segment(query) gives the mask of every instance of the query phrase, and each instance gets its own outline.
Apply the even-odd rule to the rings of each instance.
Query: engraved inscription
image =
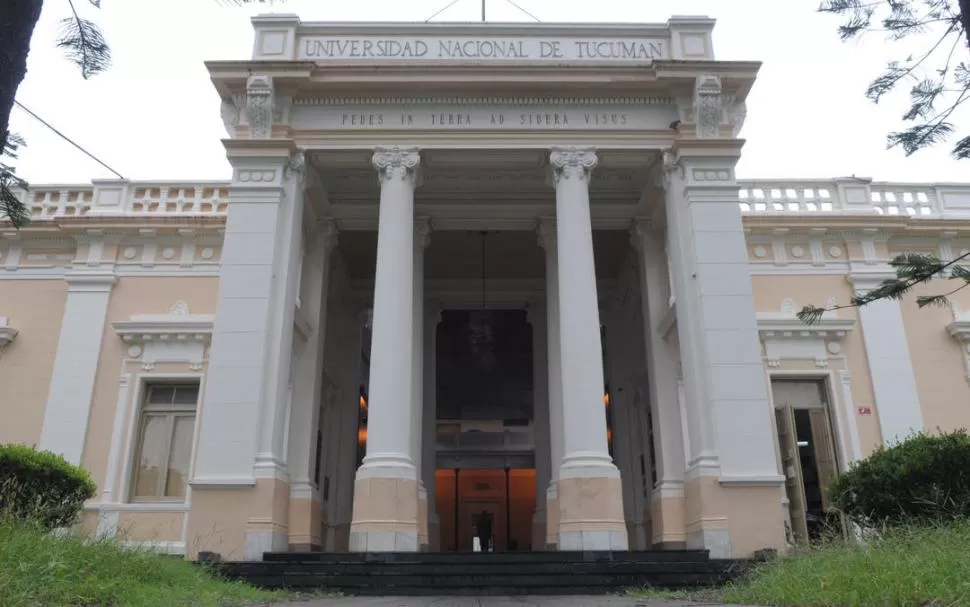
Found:
[[[298,45],[299,59],[326,60],[403,60],[414,59],[438,61],[471,60],[555,60],[648,62],[668,57],[667,40],[654,38],[632,39],[596,39],[574,38],[548,39],[484,37],[411,37],[389,38],[377,36],[345,37],[333,36],[304,36]]]
[[[341,113],[338,126],[343,129],[365,129],[396,125],[403,127],[460,129],[516,127],[528,128],[533,127],[551,128],[590,127],[620,127],[628,125],[630,116],[625,112],[552,112],[546,111],[473,113],[466,111],[440,112],[391,112]]]

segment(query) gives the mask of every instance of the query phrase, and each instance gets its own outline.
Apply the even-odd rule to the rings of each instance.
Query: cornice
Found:
[[[112,322],[112,326],[118,336],[125,342],[135,343],[158,342],[185,342],[208,343],[211,339],[214,320],[213,315],[158,315],[152,316],[133,316],[129,321],[118,321]]]
[[[389,36],[469,36],[482,37],[511,36],[548,37],[552,36],[617,37],[625,36],[646,37],[669,37],[672,25],[713,26],[715,20],[702,16],[674,17],[669,21],[662,23],[569,23],[565,22],[521,23],[469,23],[435,22],[418,23],[412,22],[298,22],[298,36],[361,36],[366,35]]]
[[[756,314],[759,333],[763,339],[781,338],[790,339],[816,339],[821,338],[834,339],[841,339],[854,329],[855,320],[851,319],[824,317],[814,324],[808,324],[795,317],[779,313],[767,313],[761,312]]]

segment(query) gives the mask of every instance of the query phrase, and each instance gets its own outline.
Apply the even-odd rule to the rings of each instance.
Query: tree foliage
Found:
[[[925,148],[948,140],[959,129],[953,124],[954,112],[970,99],[970,0],[823,0],[818,11],[839,15],[844,18],[838,33],[843,40],[857,38],[869,32],[882,32],[893,42],[909,41],[901,46],[907,49],[918,43],[923,49],[902,59],[890,61],[885,70],[869,84],[865,96],[877,104],[884,96],[909,83],[910,104],[901,119],[910,125],[902,130],[890,132],[887,137],[887,148],[900,147],[907,156]],[[959,159],[970,158],[970,136],[964,132],[952,149],[952,155]]]
[[[34,29],[44,0],[0,0],[0,221],[7,219],[16,227],[22,227],[29,219],[29,211],[14,194],[15,190],[27,188],[27,183],[17,177],[12,166],[2,158],[14,159],[18,149],[24,145],[23,140],[9,132],[9,119],[15,100],[15,94],[26,73],[26,62]],[[111,63],[111,49],[97,23],[84,17],[78,9],[78,5],[83,0],[47,0],[64,4],[65,15],[61,20],[56,44],[78,68],[82,78],[88,79],[108,69]],[[271,4],[281,0],[215,0],[222,5],[239,6],[249,4]],[[101,9],[101,0],[87,0],[87,5]]]

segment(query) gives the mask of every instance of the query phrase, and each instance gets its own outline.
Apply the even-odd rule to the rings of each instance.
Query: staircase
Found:
[[[735,561],[710,559],[706,551],[646,551],[642,552],[523,552],[501,553],[316,553],[312,552],[266,553],[262,562],[237,562],[221,563],[217,566],[228,576],[267,588],[322,589],[362,596],[553,595],[609,594],[633,587],[649,586],[675,588],[719,585],[740,574],[741,564]]]

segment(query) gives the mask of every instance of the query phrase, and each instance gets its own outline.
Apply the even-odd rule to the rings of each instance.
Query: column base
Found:
[[[435,552],[440,551],[441,547],[440,540],[440,518],[436,512],[432,511],[429,514],[429,527],[428,531],[429,537],[429,550]]]
[[[428,513],[428,498],[426,489],[423,485],[423,483],[419,483],[418,492],[417,512],[418,532],[418,541],[420,551],[428,551],[430,541],[429,536]]]
[[[287,552],[289,545],[289,537],[285,529],[271,524],[251,522],[247,527],[245,538],[245,561],[262,561],[265,552]]]
[[[532,520],[531,551],[545,551],[547,548],[546,544],[547,532],[547,525],[545,503],[543,503],[541,509],[537,509]]]
[[[197,558],[198,552],[214,552],[226,561],[261,560],[265,551],[286,551],[289,544],[288,521],[290,488],[286,481],[276,478],[257,478],[254,486],[237,486],[213,488],[209,486],[193,487],[191,508],[186,534],[186,555],[191,560]]]
[[[289,543],[292,551],[294,546],[322,546],[325,539],[322,534],[323,527],[321,505],[319,500],[315,496],[307,497],[298,497],[291,492],[289,512]]]
[[[388,457],[368,457],[357,473],[354,491],[353,516],[350,528],[349,548],[351,552],[415,552],[419,551],[418,483],[414,466],[406,458]]]
[[[652,534],[650,539],[652,546],[677,546],[686,547],[685,499],[683,482],[662,482],[655,490],[652,496],[651,509]]]
[[[783,511],[780,505],[783,489],[781,482],[768,484],[722,483],[717,476],[697,476],[685,482],[686,526],[686,545],[688,549],[708,549],[712,558],[752,558],[757,550],[773,549],[782,555],[787,549]]]
[[[558,529],[558,549],[562,551],[580,551],[597,550],[624,551],[629,549],[629,542],[623,510],[622,488],[619,470],[610,462],[598,456],[564,457],[557,485],[559,514]]]
[[[545,541],[546,549],[550,551],[556,551],[558,547],[558,531],[559,511],[557,487],[555,481],[551,482],[546,491],[546,537]]]

